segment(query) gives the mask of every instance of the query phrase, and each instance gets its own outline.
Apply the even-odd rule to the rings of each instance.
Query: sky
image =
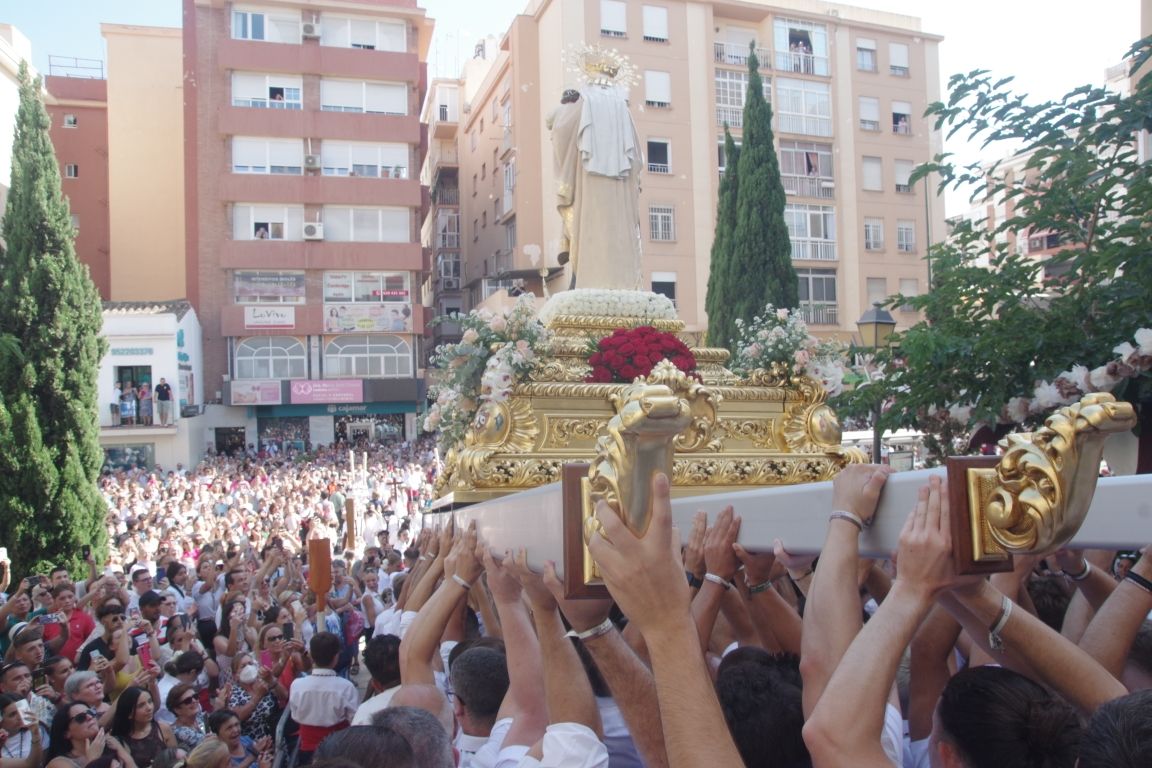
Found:
[[[923,31],[944,36],[940,49],[941,73],[945,83],[951,74],[982,68],[1001,76],[1014,75],[1016,88],[1039,99],[1054,98],[1084,83],[1102,84],[1106,68],[1118,63],[1139,34],[1139,0],[1099,0],[1094,12],[1039,0],[935,0],[864,0],[850,4],[921,17]],[[49,56],[105,59],[100,22],[164,26],[180,26],[182,0],[0,0],[0,21],[15,24],[32,42],[34,66],[46,73]],[[424,0],[420,3],[437,23],[428,65],[433,76],[454,77],[479,40],[488,34],[503,35],[515,15],[525,10],[529,0]],[[963,162],[981,159],[974,148],[947,145]],[[954,200],[949,200],[949,213],[956,213]]]

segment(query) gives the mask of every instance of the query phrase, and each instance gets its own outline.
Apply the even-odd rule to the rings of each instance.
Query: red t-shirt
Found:
[[[80,609],[75,609],[68,620],[69,628],[69,638],[56,654],[74,661],[82,644],[94,630],[96,624],[91,615]],[[46,643],[60,635],[60,624],[44,624],[44,639]]]

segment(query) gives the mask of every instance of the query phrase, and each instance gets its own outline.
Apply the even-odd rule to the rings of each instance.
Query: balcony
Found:
[[[501,249],[494,252],[492,274],[497,277],[505,275],[513,270],[513,252],[509,249]]]
[[[714,45],[714,62],[723,65],[746,67],[749,55],[749,47],[745,44],[721,42],[716,41]],[[755,53],[759,63],[759,70],[766,71],[771,71],[771,53],[769,49],[757,47]]]
[[[717,126],[721,127],[727,125],[732,128],[742,128],[743,111],[743,107],[716,106],[716,118]]]
[[[804,260],[827,261],[837,261],[836,245],[835,241],[801,238],[792,238],[791,243],[791,254],[793,261]]]
[[[781,175],[781,180],[786,194],[827,199],[832,199],[835,195],[835,185],[832,178],[812,176],[786,175]]]
[[[666,163],[648,162],[648,173],[657,174],[665,175],[670,173],[670,166]]]
[[[829,59],[825,56],[795,51],[777,51],[776,56],[776,70],[781,71],[829,77]]]
[[[437,205],[450,205],[454,206],[459,205],[459,189],[456,187],[436,187],[433,193],[433,202]]]
[[[443,233],[437,236],[437,249],[460,249],[460,235],[457,233]]]
[[[800,312],[805,322],[810,325],[838,325],[838,309],[837,304],[821,302],[817,303],[801,303],[799,307]]]

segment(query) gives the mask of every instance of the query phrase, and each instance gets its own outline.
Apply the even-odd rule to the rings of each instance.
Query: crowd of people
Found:
[[[351,468],[347,450],[321,450],[304,461],[260,453],[208,459],[195,468],[113,473],[104,478],[111,551],[107,563],[86,554],[89,573],[78,581],[63,567],[43,575],[0,572],[0,653],[0,768],[235,768],[313,765],[340,768],[731,766],[997,766],[1152,766],[1152,555],[1059,551],[1043,557],[1016,557],[1013,571],[985,577],[956,575],[947,495],[935,479],[921,491],[891,562],[860,558],[857,536],[870,522],[889,470],[853,465],[838,476],[820,557],[792,555],[779,540],[773,552],[749,551],[738,543],[741,520],[728,510],[710,520],[700,513],[683,541],[671,524],[667,479],[655,479],[653,519],[644,537],[636,536],[603,504],[588,545],[611,599],[566,599],[554,569],[531,571],[522,552],[491,552],[475,531],[421,526],[439,465],[432,443],[420,441],[372,447]],[[319,574],[308,557],[322,539],[332,562]]]

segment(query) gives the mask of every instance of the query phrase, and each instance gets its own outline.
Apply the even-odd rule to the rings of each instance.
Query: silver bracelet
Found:
[[[860,517],[853,513],[842,510],[834,510],[830,515],[830,521],[839,519],[846,521],[852,524],[857,528],[859,532],[863,532],[864,528],[866,527],[864,522]]]
[[[1002,596],[1002,603],[1000,612],[996,620],[990,628],[988,639],[989,645],[992,650],[1003,650],[1005,646],[1004,640],[1000,637],[1000,633],[1005,627],[1012,612],[1013,604],[1011,600],[1006,596]]]
[[[603,622],[589,629],[579,632],[573,631],[568,634],[582,641],[598,637],[607,634],[613,630],[615,626],[610,618],[606,618]]]

